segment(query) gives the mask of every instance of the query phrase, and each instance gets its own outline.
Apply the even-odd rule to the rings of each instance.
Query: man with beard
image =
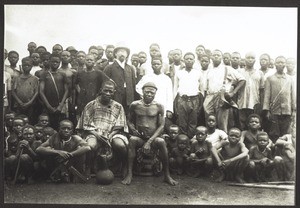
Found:
[[[130,52],[129,48],[125,47],[117,47],[114,49],[114,53],[115,59],[113,63],[114,64],[109,65],[104,69],[104,73],[116,83],[117,87],[116,86],[116,91],[114,96],[114,100],[121,104],[125,110],[125,112],[127,112],[129,105],[134,101],[135,83],[135,75],[134,68],[131,66],[127,64],[127,59],[130,53]]]
[[[171,178],[169,170],[168,153],[166,143],[164,139],[160,137],[163,131],[165,122],[164,117],[164,107],[160,104],[154,101],[153,102],[157,89],[156,84],[149,82],[151,83],[146,83],[143,87],[143,97],[141,100],[135,101],[130,105],[128,120],[129,129],[130,129],[132,136],[129,141],[128,158],[128,171],[126,176],[122,183],[128,185],[131,183],[133,174],[132,172],[133,166],[133,162],[136,156],[136,152],[137,148],[142,147],[142,151],[146,154],[150,153],[151,149],[159,149],[160,157],[162,161],[164,174],[164,181],[172,185],[176,185],[178,182]]]

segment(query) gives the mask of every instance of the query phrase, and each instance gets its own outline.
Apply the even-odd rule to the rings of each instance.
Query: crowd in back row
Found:
[[[277,57],[274,62],[275,66],[270,67],[271,59],[268,54],[261,54],[260,59],[261,69],[254,69],[256,57],[253,52],[248,52],[243,60],[238,52],[224,54],[219,50],[209,51],[201,45],[196,47],[196,54],[189,52],[183,55],[180,49],[171,50],[168,55],[169,63],[163,62],[158,44],[151,44],[150,49],[151,61],[147,61],[147,53],[143,52],[131,55],[131,64],[128,64],[130,49],[126,47],[115,47],[109,44],[104,51],[107,58],[103,58],[104,50],[101,46],[91,46],[87,54],[83,51],[77,51],[72,45],[65,50],[58,44],[54,45],[50,54],[43,46],[36,47],[36,43],[30,42],[28,46],[29,56],[22,59],[22,67],[17,67],[19,56],[16,51],[10,51],[7,55],[10,65],[4,67],[4,112],[8,117],[12,114],[11,110],[30,119],[29,124],[35,124],[44,116],[48,117],[50,125],[54,130],[60,131],[59,125],[61,121],[67,118],[75,125],[77,130],[92,131],[87,135],[80,133],[92,151],[97,149],[97,140],[102,137],[107,138],[113,143],[113,138],[119,138],[114,146],[120,153],[124,150],[123,145],[140,146],[141,142],[152,141],[144,143],[149,145],[164,132],[169,135],[171,127],[176,124],[180,132],[192,141],[199,131],[198,126],[206,126],[210,116],[215,115],[216,126],[226,134],[234,127],[241,130],[248,130],[247,118],[255,112],[261,118],[261,126],[273,143],[280,137],[290,133],[295,140],[296,87],[295,62],[294,58]],[[132,176],[130,164],[128,168],[128,173],[124,180],[125,185],[130,183]],[[109,109],[103,110],[103,98],[106,105],[112,95],[115,103],[107,105]],[[167,182],[175,184],[168,171],[164,169]],[[128,148],[128,158],[136,157]],[[133,139],[129,135],[144,138],[140,141]],[[161,103],[161,107],[152,108],[155,103]],[[162,160],[164,168],[168,164],[167,160]],[[160,150],[161,141],[156,141],[157,145]],[[119,131],[120,127],[124,132],[123,136]],[[143,147],[145,151],[151,149]],[[252,135],[255,140],[257,135]],[[160,117],[163,121],[157,121]]]

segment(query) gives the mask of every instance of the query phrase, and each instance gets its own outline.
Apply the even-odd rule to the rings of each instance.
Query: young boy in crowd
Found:
[[[76,135],[73,135],[73,123],[69,120],[64,120],[59,123],[59,132],[51,136],[47,141],[42,144],[37,149],[37,153],[46,159],[47,163],[47,168],[51,171],[55,169],[60,163],[68,162],[73,165],[79,172],[83,173],[85,164],[85,153],[91,150],[86,141],[85,141],[80,137]],[[56,176],[59,177],[54,180],[61,180],[64,175],[63,171]]]
[[[253,146],[257,145],[257,136],[259,132],[260,134],[261,123],[261,119],[259,115],[255,114],[251,114],[248,118],[247,120],[248,130],[242,131],[241,140],[241,142],[245,144],[246,148],[247,148],[250,150]],[[270,149],[273,145],[272,141],[270,140],[268,144],[268,146]]]
[[[171,153],[173,149],[177,147],[177,143],[176,138],[179,133],[180,129],[178,128],[180,127],[174,124],[170,126],[168,130],[168,134],[164,134],[163,137],[165,139],[167,146],[168,151],[169,155]]]
[[[220,146],[222,141],[226,141],[228,136],[224,131],[217,128],[216,116],[213,114],[209,114],[207,118],[207,136],[206,140],[212,144],[212,146],[216,147],[217,150]]]
[[[189,140],[190,140],[188,136],[183,134],[179,134],[176,138],[177,142],[177,147],[173,149],[170,155],[169,161],[170,165],[170,169],[177,172],[178,175],[182,175],[185,171],[188,165],[189,161],[189,156],[190,152],[189,145]]]
[[[68,87],[68,82],[67,78],[65,74],[57,71],[60,64],[60,56],[51,54],[50,60],[51,70],[46,72],[46,71],[41,75],[39,88],[40,96],[47,111],[50,119],[50,123],[54,129],[58,128],[59,121],[67,116],[63,113],[63,108],[69,92]]]
[[[33,65],[31,70],[30,73],[30,74],[34,76],[36,72],[42,69],[40,66],[41,61],[40,56],[38,53],[34,52],[35,53],[32,53],[30,57],[32,60],[32,65]]]
[[[35,138],[37,141],[41,141],[43,143],[46,139],[45,140],[44,127],[42,125],[38,124],[37,124],[33,127],[35,127]]]
[[[6,176],[7,180],[11,180],[13,178],[16,171],[18,160],[20,160],[20,164],[18,172],[18,178],[22,180],[22,181],[27,180],[29,183],[34,171],[34,162],[37,158],[37,153],[36,155],[35,150],[42,142],[36,142],[35,140],[34,127],[30,125],[27,125],[22,128],[21,133],[21,140],[17,143],[18,139],[12,136],[9,142],[9,147],[8,152],[6,152],[5,164],[5,168]]]
[[[23,127],[22,132],[22,139],[19,143],[19,148],[22,149],[23,147],[23,153],[24,154],[20,155],[21,159],[20,167],[20,175],[24,175],[27,182],[30,182],[34,173],[38,166],[38,160],[37,162],[38,157],[34,150],[36,150],[38,146],[40,146],[42,142],[40,141],[36,141],[35,138],[35,128],[31,125],[27,125]]]
[[[213,162],[211,152],[212,144],[208,141],[207,140],[207,134],[208,130],[206,127],[202,126],[198,126],[196,129],[196,140],[191,143],[191,155],[190,153],[191,162],[190,166],[194,169],[195,168],[202,171],[207,174],[210,173],[213,167]],[[195,163],[192,163],[194,159]]]
[[[77,107],[77,116],[79,117],[87,103],[88,103],[96,98],[103,82],[109,78],[101,71],[96,70],[92,67],[94,67],[95,59],[93,55],[89,54],[87,54],[85,60],[85,64],[86,68],[78,72],[76,77],[75,78],[75,87],[78,93],[76,98],[75,99],[75,94],[73,94],[73,105],[75,105],[75,101],[76,101]]]
[[[13,122],[14,118],[16,117],[16,113],[12,111],[10,111],[6,113],[5,116],[5,127],[6,127],[8,132],[12,132]]]
[[[51,53],[47,52],[46,52],[42,54],[41,53],[40,57],[42,65],[42,69],[35,72],[35,77],[36,75],[39,79],[40,78],[42,73],[45,71],[49,71],[50,69],[50,59]]]
[[[15,78],[15,82],[14,82],[12,94],[15,101],[15,109],[18,114],[22,113],[26,115],[32,119],[32,122],[34,122],[33,114],[34,108],[34,104],[38,95],[38,78],[30,74],[33,65],[32,64],[32,59],[27,57],[22,59],[22,64],[23,72],[20,76]]]
[[[15,51],[10,51],[8,54],[8,58],[10,65],[5,67],[5,71],[9,73],[11,76],[11,85],[12,87],[15,79],[15,78],[21,75],[21,71],[18,69],[17,64],[19,60],[19,54]]]
[[[17,141],[21,140],[22,136],[22,129],[24,125],[25,127],[25,123],[23,119],[19,117],[15,117],[13,120],[12,127],[12,132],[10,132],[10,136],[17,136],[15,137],[19,140]]]
[[[219,182],[223,181],[225,178],[231,180],[235,180],[240,183],[244,183],[243,176],[244,169],[245,169],[249,163],[249,158],[248,154],[249,150],[245,147],[244,143],[240,143],[241,135],[241,131],[237,128],[231,128],[228,133],[228,141],[223,141],[221,144],[221,149],[218,155],[216,147],[212,147],[212,154],[216,160],[221,173],[220,177],[215,181]]]
[[[267,133],[265,132],[261,132],[257,134],[257,145],[251,147],[249,151],[249,156],[250,160],[249,165],[249,171],[246,172],[249,173],[249,180],[252,181],[263,181],[270,180],[271,176],[271,172],[273,169],[274,163],[271,149],[267,146],[269,142],[269,137]]]
[[[295,174],[294,169],[295,171],[295,152],[296,154],[295,147],[295,142],[290,134],[286,134],[281,137],[278,138],[275,144],[275,150],[276,148],[274,161],[276,165],[277,166],[275,166],[277,174],[279,180],[287,181],[292,180],[294,180]]]
[[[77,62],[78,66],[77,64],[76,71],[78,72],[83,70],[85,66],[85,62],[86,54],[84,51],[78,51],[76,54],[76,58]]]
[[[50,125],[49,121],[50,119],[48,114],[44,113],[43,113],[39,115],[38,120],[38,124],[42,126],[44,127],[42,128],[44,128]]]

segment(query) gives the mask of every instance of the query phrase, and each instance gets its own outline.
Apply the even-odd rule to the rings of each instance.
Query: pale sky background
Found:
[[[260,54],[267,52],[274,58],[279,55],[283,55],[287,57],[297,57],[297,8],[255,7],[215,7],[193,6],[118,6],[46,5],[5,5],[5,47],[8,51],[15,50],[19,52],[21,58],[28,55],[27,44],[32,41],[44,46],[51,52],[54,44],[59,43],[65,48],[72,45],[78,50],[87,51],[90,45],[101,45],[105,47],[107,44],[122,45],[128,46],[131,50],[131,54],[141,51],[149,52],[149,44],[158,42],[165,62],[169,50],[179,48],[184,52],[194,52],[197,45],[201,44],[210,50],[219,49],[224,52],[240,52],[243,58],[246,52],[254,51],[258,58]]]

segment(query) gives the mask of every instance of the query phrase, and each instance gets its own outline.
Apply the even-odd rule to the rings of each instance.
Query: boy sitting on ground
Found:
[[[179,133],[180,130],[178,126],[173,124],[173,125],[170,126],[168,130],[168,134],[164,134],[163,137],[165,139],[167,146],[167,147],[169,154],[171,153],[173,149],[177,147],[177,143],[176,138]]]
[[[294,161],[295,163],[295,148],[293,144],[292,136],[290,134],[286,134],[281,137],[278,138],[275,144],[275,154],[274,161],[276,165],[275,167],[276,169],[277,175],[279,180],[287,181],[292,180],[294,180],[295,175],[294,171],[295,167]]]
[[[212,147],[212,153],[217,162],[217,166],[218,166],[221,172],[220,176],[217,180],[217,182],[220,182],[227,178],[230,180],[234,179],[235,180],[240,183],[244,183],[243,176],[243,172],[244,170],[247,166],[249,162],[249,158],[248,154],[249,150],[245,147],[244,143],[239,142],[241,137],[241,131],[237,128],[232,128],[229,130],[228,137],[228,141],[225,141],[221,143],[221,149],[218,155],[218,153],[216,147]],[[232,176],[233,178],[229,177]]]
[[[178,175],[182,175],[185,171],[188,166],[189,160],[190,149],[189,148],[189,140],[188,136],[183,134],[179,134],[176,138],[177,142],[177,147],[173,149],[170,155],[169,162],[170,160],[170,170],[172,171],[176,171]]]
[[[265,181],[270,180],[271,176],[271,172],[273,169],[274,163],[271,150],[268,146],[269,141],[269,137],[267,133],[265,132],[261,132],[257,134],[257,145],[251,147],[249,151],[249,156],[250,160],[249,165],[249,171],[247,171],[249,174],[249,179],[252,183],[253,179],[255,181]]]
[[[190,153],[191,162],[190,167],[191,165],[191,169],[196,169],[200,170],[205,173],[210,173],[212,169],[213,165],[213,162],[211,152],[212,144],[206,140],[207,136],[207,128],[203,126],[200,126],[196,128],[196,141],[193,141],[191,145],[191,155]],[[192,176],[196,177],[199,175],[199,171],[196,171],[197,174]]]

